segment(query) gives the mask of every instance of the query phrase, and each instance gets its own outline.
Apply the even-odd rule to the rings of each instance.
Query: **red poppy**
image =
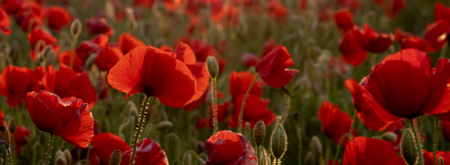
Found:
[[[70,16],[68,12],[64,9],[60,7],[56,6],[52,6],[47,10],[48,20],[48,25],[51,29],[56,31],[60,31],[62,27],[63,26],[67,25],[69,22]]]
[[[75,97],[81,99],[88,104],[88,109],[90,110],[94,107],[97,100],[97,96],[94,88],[90,80],[88,72],[77,73],[68,66],[64,65],[60,65],[59,70],[57,72],[53,66],[48,66],[47,71],[43,78],[42,82],[44,89],[52,91],[56,94],[61,97]]]
[[[173,50],[170,46],[166,45],[163,45],[158,48],[166,52],[175,52]]]
[[[13,107],[19,104],[26,95],[27,92],[34,91],[40,91],[39,78],[38,80],[33,71],[26,67],[20,67],[9,65],[3,69],[0,75],[0,95],[7,97],[6,103],[7,103],[9,107]]]
[[[217,22],[223,18],[226,12],[228,7],[226,6],[225,1],[219,0],[208,0],[209,4],[211,9],[210,8],[211,14],[210,12],[211,19],[213,22]]]
[[[110,159],[111,155],[114,150],[120,150],[122,153],[132,148],[119,136],[109,133],[99,133],[101,134],[96,134],[92,139],[93,152],[95,152],[98,156],[102,164],[109,164]]]
[[[260,57],[252,53],[244,53],[241,58],[241,63],[245,65],[247,67],[256,66],[259,61],[261,60]]]
[[[436,154],[436,161],[437,162],[433,163],[434,157],[434,152],[428,152],[430,151],[423,150],[424,165],[435,165],[439,164],[439,158],[443,157],[444,162],[446,162],[450,161],[450,152],[444,151],[437,151]]]
[[[229,87],[229,91],[231,95],[232,99],[232,102],[235,102],[238,96],[243,95],[246,93],[252,82],[256,76],[251,73],[246,71],[240,72],[233,71],[230,75],[229,78],[230,83]],[[253,86],[249,94],[254,96],[257,97],[261,97],[263,84],[261,81],[257,81]]]
[[[396,16],[400,10],[404,9],[406,8],[406,4],[404,0],[391,0],[391,2],[388,7],[387,5],[386,11],[385,11],[387,16],[392,18],[396,17]]]
[[[120,49],[108,46],[102,48],[98,54],[98,55],[95,60],[95,63],[99,70],[105,71],[109,71],[123,56],[123,54],[121,50]]]
[[[1,6],[2,10],[3,9],[9,14],[13,15],[20,11],[22,8],[22,4],[26,1],[24,0],[4,0]]]
[[[206,34],[207,32],[207,30],[205,22],[205,16],[203,15],[199,15],[201,16],[193,16],[190,18],[190,22],[189,25],[186,30],[189,36],[193,36],[196,31],[198,28],[199,33],[202,34]]]
[[[16,155],[19,156],[21,152],[21,147],[25,145],[28,145],[30,140],[29,137],[31,133],[25,126],[18,126],[17,125],[16,130],[14,133],[14,137],[16,148]]]
[[[397,136],[397,140],[390,143],[392,144],[395,151],[397,152],[401,152],[400,150],[400,146],[402,135],[402,130],[404,129],[405,125],[405,124],[404,120],[400,120],[400,121],[389,124],[385,131],[386,132],[392,132],[396,134]]]
[[[343,164],[346,165],[372,164],[397,165],[405,165],[405,161],[398,157],[397,154],[393,148],[391,143],[384,141],[376,139],[364,137],[356,137],[355,139],[348,143],[345,150],[343,158]]]
[[[183,0],[163,0],[165,6],[167,10],[172,11],[170,12],[174,12],[177,8],[183,4]]]
[[[351,30],[352,29],[354,25],[353,20],[353,13],[349,11],[344,9],[345,10],[341,10],[334,13],[334,20],[337,27],[345,31]]]
[[[30,116],[35,125],[42,131],[51,133],[52,135],[59,136],[69,143],[81,147],[86,148],[94,135],[94,121],[91,112],[87,109],[88,105],[87,103],[83,103],[83,100],[72,97],[61,98],[55,94],[49,91],[40,91],[39,93],[33,92],[29,92],[25,98]]]
[[[428,46],[426,41],[420,37],[418,37],[410,33],[402,31],[403,30],[397,29],[396,32],[396,39],[400,44],[402,49],[413,48],[417,49],[421,51],[427,51]]]
[[[16,22],[20,25],[22,30],[24,31],[28,31],[33,29],[37,26],[39,25],[43,25],[43,21],[45,17],[46,13],[45,9],[43,8],[38,4],[34,2],[27,2],[29,1],[22,3],[21,10],[15,15],[16,19]]]
[[[277,0],[270,0],[268,3],[268,9],[267,13],[269,17],[270,17],[277,20],[277,21],[281,21],[283,23],[286,21],[289,14],[289,10],[281,3]]]
[[[393,34],[391,34],[379,33],[373,30],[368,24],[364,24],[364,26],[362,30],[361,30],[356,26],[353,27],[353,32],[361,46],[367,51],[369,52],[378,53],[386,51],[392,43],[394,39],[394,38]]]
[[[441,19],[448,21],[450,21],[450,8],[444,5],[440,2],[435,2],[434,19],[436,21],[440,20]]]
[[[322,125],[322,130],[328,138],[332,139],[336,145],[337,145],[344,134],[349,133],[352,124],[352,120],[348,114],[340,110],[338,106],[325,101],[323,101],[321,106],[318,111],[319,119]],[[356,137],[356,131],[353,129],[352,133],[353,137]],[[347,141],[348,140],[343,140],[344,147]],[[347,139],[349,138],[344,138]]]
[[[135,161],[134,165],[169,165],[169,163],[166,154],[159,144],[154,140],[152,140],[148,138],[144,138],[137,146],[136,151],[136,155],[134,161]],[[121,164],[124,165],[130,164],[132,152],[132,149],[130,149],[124,152],[123,152]]]
[[[136,38],[132,35],[128,33],[122,33],[119,38],[118,41],[118,48],[123,52],[121,53],[126,54],[129,52],[133,49],[140,46],[145,46],[145,43],[140,40]]]
[[[53,49],[54,52],[57,53],[59,52],[60,48],[56,43],[57,39],[50,34],[45,31],[41,29],[33,29],[28,35],[28,40],[30,44],[32,49],[29,53],[30,56],[32,60],[36,61],[37,59],[34,48],[35,49],[37,44],[40,40],[44,41],[45,45],[52,45]],[[38,51],[42,51],[44,47],[40,47]]]
[[[275,120],[276,119],[276,115],[272,110],[268,110],[268,105],[270,102],[270,100],[257,97],[258,96],[248,95],[245,105],[243,114],[243,118],[242,127],[245,127],[245,123],[248,122],[250,123],[250,127],[253,128],[256,123],[260,120],[262,119],[264,122],[266,126],[268,126],[272,124]],[[241,95],[237,97],[235,104],[233,108],[232,116],[229,119],[230,123],[229,124],[230,127],[238,127],[239,117],[242,104],[242,101],[245,95]]]
[[[206,5],[204,0],[188,0],[186,8],[186,14],[189,16],[197,16],[199,14],[200,10],[203,6],[207,6]]]
[[[257,164],[258,160],[257,156],[250,143],[243,135],[238,133],[234,133],[228,130],[224,130],[218,132],[210,137],[205,143],[205,148],[207,152],[207,159],[205,165],[230,164]]]
[[[11,34],[12,31],[9,28],[9,27],[11,23],[8,15],[3,8],[0,8],[0,29],[3,33],[3,34],[7,35]]]
[[[354,33],[345,33],[339,45],[339,48],[342,54],[341,58],[345,62],[354,66],[358,66],[360,65],[366,60],[367,56],[367,51],[361,47],[359,42],[356,38]]]
[[[284,46],[279,45],[275,48],[258,63],[256,67],[256,70],[258,74],[267,85],[274,88],[279,88],[285,86],[292,79],[295,74],[300,71],[296,69],[288,69],[286,68],[295,65],[287,50]]]
[[[77,47],[75,51],[81,60],[83,65],[89,57],[90,56],[93,54],[94,54],[98,53],[100,49],[98,44],[94,42],[90,41],[82,41],[80,45]]]
[[[374,66],[369,76],[364,77],[360,84],[362,88],[364,100],[367,102],[381,119],[386,122],[394,122],[404,118],[413,118],[425,114],[431,115],[448,112],[450,109],[448,109],[450,102],[445,101],[450,97],[450,93],[447,88],[450,77],[450,60],[442,57],[437,63],[436,69],[431,68],[431,58],[425,53],[415,49],[405,49],[398,52],[385,58],[381,63]]]
[[[263,57],[264,57],[274,49],[278,47],[279,44],[276,43],[274,38],[269,38],[268,40],[264,42],[263,47],[263,51],[261,55]]]
[[[200,62],[205,62],[208,55],[209,56],[217,56],[217,53],[214,47],[211,45],[201,40],[197,39],[191,39],[187,44],[189,45],[196,56],[196,59]]]
[[[185,111],[189,111],[193,110],[199,106],[201,104],[205,103],[206,101],[206,99],[210,99],[210,98],[212,92],[212,88],[210,85],[200,99],[194,101],[188,104],[184,107],[185,109]],[[224,96],[222,92],[217,91],[216,97],[222,99],[223,99]],[[209,98],[207,98],[208,96]]]
[[[329,20],[333,13],[329,5],[323,5],[325,6],[320,6],[319,9],[318,17],[319,17],[318,21],[321,22],[323,22]]]
[[[389,124],[380,119],[374,111],[369,105],[369,104],[365,102],[361,88],[357,82],[353,79],[348,79],[345,81],[345,85],[347,88],[351,93],[353,97],[354,106],[357,113],[358,118],[369,128],[373,130],[380,131],[384,130]]]
[[[224,26],[229,27],[233,27],[238,25],[239,24],[240,12],[239,8],[235,6],[231,5],[229,6],[228,6],[224,19],[222,19],[224,24]]]
[[[176,59],[174,53],[169,53],[153,47],[139,47],[132,50],[121,59],[117,63],[110,71],[108,78],[109,84],[120,91],[127,93],[125,99],[136,93],[144,93],[148,96],[155,96],[164,104],[171,107],[178,108],[182,107],[191,102],[194,95],[197,90],[196,81],[195,77],[186,65],[181,61]]]
[[[231,103],[226,102],[220,105],[217,105],[217,118],[218,122],[225,122],[225,120],[228,115],[227,110],[228,112],[228,109],[231,105]],[[197,123],[197,129],[201,129],[208,121],[208,128],[210,129],[212,128],[213,120],[213,108],[214,107],[210,106],[209,111],[210,111],[210,115],[208,118],[204,119],[201,122],[200,119]]]
[[[101,48],[106,46],[107,45],[109,41],[109,37],[107,35],[101,34],[97,36],[91,40],[93,42],[97,44],[99,48],[100,47]]]
[[[63,64],[67,66],[70,66],[71,61],[73,55],[73,59],[72,68],[75,72],[82,72],[82,68],[83,62],[79,57],[77,53],[73,51],[69,50],[67,51],[62,52],[58,55],[58,59],[57,59],[60,64]]]
[[[133,5],[133,7],[142,7],[142,6],[146,7],[151,10],[155,2],[155,0],[134,0]]]
[[[103,17],[94,17],[86,20],[86,30],[87,30],[89,34],[105,34],[110,36],[114,34],[114,30],[110,28],[109,24],[108,26],[107,20]]]
[[[450,29],[450,24],[448,21],[441,19],[427,26],[426,31],[424,37],[428,44],[428,52],[434,53],[435,52],[442,48],[445,45],[446,41],[446,36]]]

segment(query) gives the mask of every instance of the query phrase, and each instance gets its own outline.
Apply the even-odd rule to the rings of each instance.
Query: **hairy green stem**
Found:
[[[416,142],[416,146],[419,153],[419,164],[417,165],[424,165],[423,155],[421,145],[420,147],[420,142],[418,138],[417,132],[415,127],[413,119],[409,119],[411,125],[415,138]]]
[[[211,78],[211,85],[213,89],[212,92],[212,99],[213,115],[213,135],[215,135],[216,134],[218,130],[218,126],[217,111],[217,104],[216,106],[217,99],[216,94],[217,96],[217,79],[215,78]]]
[[[340,152],[340,148],[342,143],[345,138],[345,137],[349,137],[352,141],[353,137],[352,134],[348,133],[347,133],[343,135],[339,141],[339,143],[337,145],[336,154],[333,160],[336,161],[338,160],[338,157]]]
[[[147,96],[145,97],[140,109],[138,127],[137,125],[136,133],[134,138],[133,147],[133,152],[132,152],[130,165],[133,165],[134,163],[134,159],[136,152],[137,146],[139,139],[143,123],[145,122],[145,115],[144,111],[147,109],[143,106],[146,106],[146,104],[150,98],[151,97]]]
[[[150,112],[150,115],[147,128],[146,128],[144,137],[149,137],[149,135],[151,131],[153,124],[154,118],[155,118],[158,111],[158,107],[160,102],[159,101],[159,100],[155,98],[152,102],[154,106],[152,108]]]
[[[45,165],[49,165],[50,164],[50,160],[52,153],[53,143],[54,139],[54,135],[50,133],[50,138],[48,143],[46,155],[44,163]]]
[[[435,138],[434,141],[434,151],[433,164],[435,164],[436,160],[436,156],[438,148],[438,144],[439,136],[438,138],[439,124],[439,120],[438,115],[435,116],[435,120],[434,127],[435,127],[434,132],[435,132],[434,137]]]
[[[259,77],[260,76],[255,76],[255,77],[251,83],[247,91],[246,92],[242,101],[240,110],[238,126],[238,133],[242,133],[242,127],[243,117],[243,113],[246,101],[247,98],[253,86]]]

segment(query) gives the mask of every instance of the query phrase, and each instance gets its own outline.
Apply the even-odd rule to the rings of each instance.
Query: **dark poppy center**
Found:
[[[144,86],[144,93],[148,96],[152,96],[153,92],[154,88],[153,90],[153,87],[148,86]]]

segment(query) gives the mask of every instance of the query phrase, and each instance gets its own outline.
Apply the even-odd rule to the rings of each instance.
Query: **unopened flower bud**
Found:
[[[411,129],[406,129],[403,134],[400,145],[401,153],[403,158],[406,162],[408,164],[413,165],[417,163],[419,158],[417,149],[415,146],[415,141]]]
[[[278,125],[273,132],[271,138],[271,147],[272,153],[275,158],[280,159],[284,154],[287,148],[287,136],[285,130],[282,125]]]
[[[157,128],[160,132],[161,131],[167,130],[171,128],[172,128],[173,124],[173,123],[167,120],[163,121],[162,121],[158,123]]]
[[[317,156],[321,156],[323,153],[323,149],[321,141],[315,136],[313,136],[311,140],[311,146],[312,150]]]
[[[311,151],[309,152],[308,152],[305,158],[304,164],[307,165],[314,165],[314,159],[315,161],[314,155]]]
[[[11,119],[9,122],[9,130],[11,133],[15,133],[16,129],[17,125],[16,127],[16,123],[14,119]]]
[[[91,69],[91,68],[95,62],[96,59],[98,55],[96,54],[91,54],[87,59],[84,66],[84,70],[88,70]]]
[[[209,73],[210,77],[214,79],[218,77],[219,71],[219,65],[216,58],[213,56],[208,56],[206,60],[207,69]]]
[[[121,162],[122,154],[120,150],[114,150],[110,157],[109,165],[119,165]]]
[[[72,163],[72,159],[73,161],[72,156],[69,150],[67,149],[66,148],[63,152],[64,155],[66,159],[67,163],[67,165],[71,165]]]
[[[390,142],[395,142],[397,139],[397,135],[395,133],[391,132],[386,132],[382,135],[382,139]]]
[[[56,55],[54,51],[52,50],[54,49],[48,49],[50,50],[46,53],[48,54],[45,54],[45,63],[49,65],[53,65],[56,61],[57,57],[56,59]]]
[[[78,38],[78,37],[80,34],[82,30],[82,26],[81,22],[78,18],[74,20],[71,24],[70,29],[70,33],[73,38]]]
[[[256,146],[260,146],[264,141],[266,133],[266,129],[264,121],[262,119],[258,121],[255,125],[253,129],[253,138],[256,145]]]
[[[64,154],[61,150],[58,150],[55,155],[55,165],[67,165],[67,161],[66,158]]]
[[[1,125],[0,128],[0,140],[4,140],[7,144],[6,148],[9,148],[10,142],[10,137],[8,129],[3,125]]]

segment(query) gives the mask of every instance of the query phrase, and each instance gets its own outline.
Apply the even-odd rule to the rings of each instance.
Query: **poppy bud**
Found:
[[[322,155],[323,151],[323,148],[320,140],[315,136],[313,136],[311,140],[311,146],[312,150],[315,154],[319,156]]]
[[[382,135],[382,139],[390,142],[395,142],[397,139],[397,135],[395,133],[391,132],[386,132]]]
[[[66,159],[67,163],[67,165],[71,165],[72,163],[72,156],[69,150],[67,149],[66,148],[63,152],[64,155]]]
[[[258,121],[255,125],[253,129],[253,138],[256,145],[256,146],[260,146],[264,141],[266,133],[266,128],[263,120],[262,119]]]
[[[419,158],[418,153],[418,151],[415,145],[415,140],[412,133],[411,129],[406,129],[402,137],[400,145],[401,153],[403,158],[406,162],[408,164],[413,165],[417,163]]]
[[[287,136],[285,131],[282,125],[278,125],[273,132],[271,138],[271,144],[270,144],[273,156],[277,159],[281,158],[284,154],[287,148]]]
[[[9,122],[9,129],[11,133],[15,133],[16,129],[16,123],[14,119],[11,119]]]
[[[208,71],[211,78],[213,78],[213,79],[218,77],[219,71],[219,65],[216,58],[213,56],[208,56],[206,60],[207,68]]]
[[[7,144],[6,148],[9,148],[10,142],[10,137],[8,129],[3,125],[1,125],[0,128],[0,140],[4,140]]]
[[[85,70],[89,70],[93,65],[94,64],[96,59],[98,55],[96,54],[91,54],[87,59],[85,63],[84,68]]]
[[[78,37],[80,34],[82,30],[82,27],[81,22],[78,18],[74,20],[71,24],[70,29],[70,33],[73,38],[78,38]]]
[[[121,163],[122,155],[121,151],[119,150],[114,150],[110,157],[109,165],[119,165]]]
[[[162,121],[157,125],[157,129],[160,131],[162,131],[170,129],[173,125],[173,123],[169,121],[165,120],[167,121]]]
[[[54,51],[52,50],[54,49],[49,49],[48,53],[46,54],[44,54],[45,59],[45,63],[51,65],[53,65],[56,61],[56,56]]]
[[[314,159],[315,159],[313,154],[310,150],[310,152],[308,152],[305,158],[305,162],[303,163],[306,165],[313,165],[314,163]]]
[[[58,150],[55,155],[55,165],[67,165],[67,161],[66,158],[64,154],[61,150]]]

